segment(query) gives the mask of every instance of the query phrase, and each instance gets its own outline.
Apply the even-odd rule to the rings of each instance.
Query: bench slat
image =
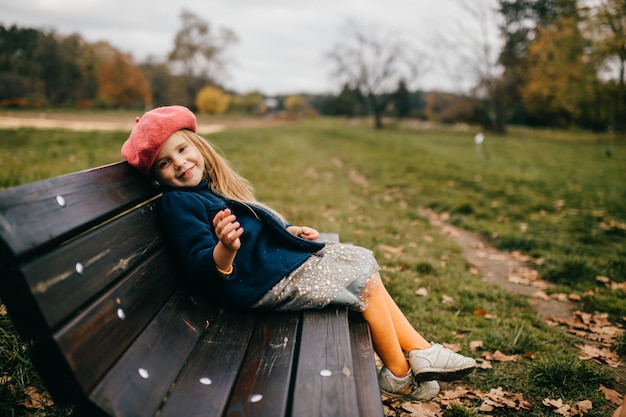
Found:
[[[150,180],[139,175],[125,162],[119,163],[37,182],[4,190],[0,197],[0,236],[5,243],[8,254],[2,255],[18,258],[40,246],[62,239],[69,232],[86,229],[101,219],[109,217],[153,196],[158,194],[157,190],[150,185]],[[1,259],[0,266],[4,266],[5,262],[11,260]]]
[[[276,313],[266,312],[260,317],[251,341],[250,346],[229,404],[227,416],[234,417],[251,416],[281,417],[288,413],[290,387],[292,383],[292,376],[295,360],[297,334],[301,313]]]
[[[178,417],[182,414],[191,415],[221,416],[225,410],[229,396],[236,379],[257,320],[256,313],[216,309],[214,316],[208,320],[208,326],[201,338],[193,350],[159,414],[160,417]],[[198,410],[194,414],[191,410]]]
[[[361,315],[353,314],[349,314],[350,328],[350,333],[354,374],[354,378],[357,382],[356,386],[359,411],[359,417],[380,417],[384,415],[381,395],[371,395],[379,392],[376,363],[372,351],[371,336],[369,326]]]
[[[131,272],[127,278],[117,284],[72,321],[58,331],[54,337],[75,373],[85,392],[90,391],[106,371],[118,358],[150,321],[178,286],[172,274],[167,272],[174,261],[171,256],[171,251],[164,250],[158,252],[146,262]],[[94,361],[94,354],[98,359]]]
[[[297,373],[295,382],[292,415],[300,417],[314,416],[319,417],[331,417],[356,415],[358,411],[353,364],[351,354],[347,309],[328,309],[320,311],[303,311],[302,334]],[[318,342],[324,339],[324,343]]]
[[[202,333],[206,321],[211,319],[212,308],[205,302],[199,302],[184,288],[180,288],[149,325],[115,364],[90,395],[90,399],[105,412],[113,416],[153,417],[161,405],[165,397]]]
[[[35,326],[42,325],[53,328],[72,313],[107,287],[127,271],[152,254],[154,250],[165,244],[165,240],[153,202],[86,235],[82,236],[34,261],[26,264],[21,268],[23,277],[28,284],[36,306],[21,306],[26,310],[35,311],[40,309],[44,319],[42,323],[38,323],[35,317],[29,325],[29,331],[36,331]]]

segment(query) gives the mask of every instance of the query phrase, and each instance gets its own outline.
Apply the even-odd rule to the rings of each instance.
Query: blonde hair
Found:
[[[250,182],[234,170],[228,160],[223,157],[212,144],[202,137],[192,131],[184,129],[176,132],[175,134],[179,134],[189,141],[198,151],[204,161],[204,179],[209,180],[209,187],[223,196],[242,203],[247,206],[254,212],[254,209],[249,205],[255,205],[269,211],[284,223],[287,223],[284,217],[274,209],[256,200],[254,188]]]

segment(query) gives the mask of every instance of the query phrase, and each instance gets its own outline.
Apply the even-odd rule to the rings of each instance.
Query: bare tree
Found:
[[[334,66],[332,76],[342,85],[348,85],[353,88],[358,88],[367,101],[369,112],[373,114],[376,128],[383,128],[382,113],[385,102],[380,98],[384,94],[393,92],[401,80],[412,81],[418,75],[418,68],[417,53],[395,37],[377,33],[370,28],[365,29],[354,22],[349,22],[340,41],[336,43],[331,51],[326,54]]]
[[[224,52],[227,47],[238,40],[234,32],[228,29],[221,28],[218,34],[214,34],[209,23],[190,11],[183,10],[180,16],[182,27],[175,36],[173,49],[169,54],[168,58],[171,63],[179,65],[186,80],[188,99],[192,104],[196,91],[204,85],[214,81],[223,73],[225,66]]]
[[[459,6],[457,15],[451,17],[451,21],[455,23],[449,26],[447,31],[439,40],[438,50],[447,52],[446,56],[441,57],[444,62],[445,71],[456,81],[460,93],[470,96],[474,101],[478,102],[483,110],[484,123],[492,130],[500,132],[505,132],[506,114],[506,79],[502,77],[503,68],[499,61],[499,56],[502,49],[503,41],[499,32],[499,15],[496,0],[456,0]]]

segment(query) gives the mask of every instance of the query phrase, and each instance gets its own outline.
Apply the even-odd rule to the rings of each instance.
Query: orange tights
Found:
[[[385,288],[377,271],[371,278],[379,281],[370,296],[369,307],[362,313],[370,328],[374,349],[385,365],[394,375],[401,377],[408,373],[409,367],[404,352],[416,349],[427,349],[431,344],[426,340],[414,329]]]

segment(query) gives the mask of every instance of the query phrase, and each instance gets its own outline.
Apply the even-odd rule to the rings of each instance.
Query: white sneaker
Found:
[[[390,398],[404,398],[419,401],[426,401],[431,400],[439,393],[440,389],[439,384],[435,381],[428,381],[421,383],[416,383],[411,372],[403,377],[397,377],[387,368],[383,366],[380,371],[378,377],[379,386],[383,395]]]
[[[431,347],[423,350],[413,350],[409,352],[409,362],[416,381],[427,381],[431,380],[452,381],[459,379],[472,372],[478,363],[473,359],[456,353],[446,348],[439,344],[431,343]]]

